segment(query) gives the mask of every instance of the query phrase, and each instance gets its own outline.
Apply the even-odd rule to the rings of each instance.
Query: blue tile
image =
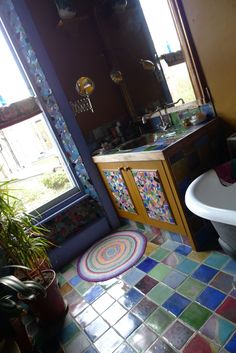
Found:
[[[179,245],[179,243],[168,239],[167,241],[162,244],[163,247],[169,250],[170,250],[174,251]]]
[[[136,267],[146,273],[150,272],[158,263],[158,262],[148,257],[137,266]]]
[[[67,342],[79,332],[79,329],[77,325],[73,322],[70,323],[70,324],[64,327],[63,328],[61,333],[60,334],[60,342],[64,344]]]
[[[186,245],[182,245],[178,246],[175,250],[177,252],[181,254],[186,256],[192,251],[191,247],[190,247]]]
[[[69,280],[69,283],[73,286],[75,286],[80,283],[82,279],[81,280],[80,276],[74,276],[73,278]]]
[[[218,271],[218,270],[212,268],[202,264],[203,265],[200,265],[198,269],[192,274],[192,277],[201,281],[205,283],[207,283],[215,276]]]
[[[210,287],[208,287],[197,297],[196,301],[203,305],[212,310],[215,310],[225,298],[226,296],[226,295],[215,289]]]
[[[139,301],[141,301],[144,296],[144,295],[134,288],[132,288],[127,292],[119,299],[119,303],[122,304],[125,308],[130,309],[136,305]]]
[[[218,269],[221,269],[224,264],[229,260],[229,257],[227,255],[219,253],[220,252],[212,252],[204,262],[204,264],[214,267]]]
[[[187,258],[183,260],[183,262],[178,265],[177,265],[176,269],[177,269],[182,272],[186,274],[189,274],[193,272],[199,265],[199,263],[193,261]]]
[[[97,298],[101,296],[105,291],[101,286],[97,285],[88,290],[84,296],[85,301],[90,304],[94,302]]]
[[[171,232],[169,232],[171,239],[174,241],[181,243],[183,242],[183,240],[180,234],[175,233]]]
[[[174,289],[178,287],[186,278],[187,277],[183,274],[179,272],[173,270],[164,278],[163,282],[169,286],[170,287]]]
[[[134,267],[132,269],[127,272],[122,276],[122,280],[126,282],[128,284],[133,286],[139,282],[145,275],[145,273]]]
[[[231,260],[224,266],[223,271],[227,272],[233,275],[236,275],[236,261]]]
[[[96,351],[92,346],[88,348],[84,353],[97,353],[97,349]]]
[[[162,306],[166,309],[171,312],[175,315],[178,316],[187,306],[190,302],[190,301],[181,295],[177,293],[174,293]]]
[[[233,335],[233,336],[224,348],[229,352],[231,353],[235,353],[236,351],[236,334]]]

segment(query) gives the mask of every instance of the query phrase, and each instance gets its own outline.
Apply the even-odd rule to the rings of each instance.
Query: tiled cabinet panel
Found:
[[[145,162],[143,161],[137,162],[133,162],[98,163],[98,167],[114,204],[119,215],[124,217],[161,228],[164,228],[171,231],[181,232],[185,235],[185,230],[182,221],[176,202],[163,165],[164,161],[157,161]]]

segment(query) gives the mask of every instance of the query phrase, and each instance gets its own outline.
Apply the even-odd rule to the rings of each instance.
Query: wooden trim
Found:
[[[203,103],[207,102],[211,100],[209,89],[207,85],[206,79],[200,62],[190,29],[187,18],[182,1],[183,0],[167,0],[169,5],[179,38],[185,57],[190,76],[195,94],[197,98],[200,102],[198,103]]]

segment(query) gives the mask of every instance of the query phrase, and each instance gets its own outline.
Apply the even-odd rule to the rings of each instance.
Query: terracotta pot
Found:
[[[46,296],[44,297],[40,295],[34,300],[29,303],[30,308],[39,320],[41,324],[45,325],[57,322],[64,318],[67,312],[68,308],[60,292],[57,282],[56,275],[55,271],[51,270],[45,270],[41,272],[46,273],[50,273],[52,277],[50,282],[46,288]]]

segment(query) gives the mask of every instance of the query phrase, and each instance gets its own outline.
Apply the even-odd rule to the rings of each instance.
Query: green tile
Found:
[[[59,273],[57,275],[57,279],[60,286],[63,286],[66,282],[66,281],[63,276]]]
[[[185,280],[183,284],[179,287],[177,291],[183,295],[191,299],[194,299],[202,292],[205,287],[206,289],[206,285],[192,278],[187,278],[189,279]]]
[[[168,266],[164,264],[161,263],[156,266],[150,271],[148,275],[160,281],[162,281],[171,270],[173,269]]]
[[[199,329],[208,319],[211,315],[213,313],[200,305],[196,303],[192,303],[182,314],[180,317],[181,320],[185,322],[191,326],[196,329]]]
[[[163,248],[160,248],[158,249],[153,253],[149,256],[158,261],[160,261],[165,258],[165,257],[171,253],[172,252]]]
[[[153,312],[145,323],[158,334],[162,334],[165,329],[175,320],[175,317],[166,311],[162,308],[159,308]]]
[[[174,291],[170,288],[160,283],[156,285],[147,295],[151,300],[160,305],[166,301]]]
[[[91,282],[90,282],[82,281],[74,288],[82,295],[83,295],[95,284]]]

